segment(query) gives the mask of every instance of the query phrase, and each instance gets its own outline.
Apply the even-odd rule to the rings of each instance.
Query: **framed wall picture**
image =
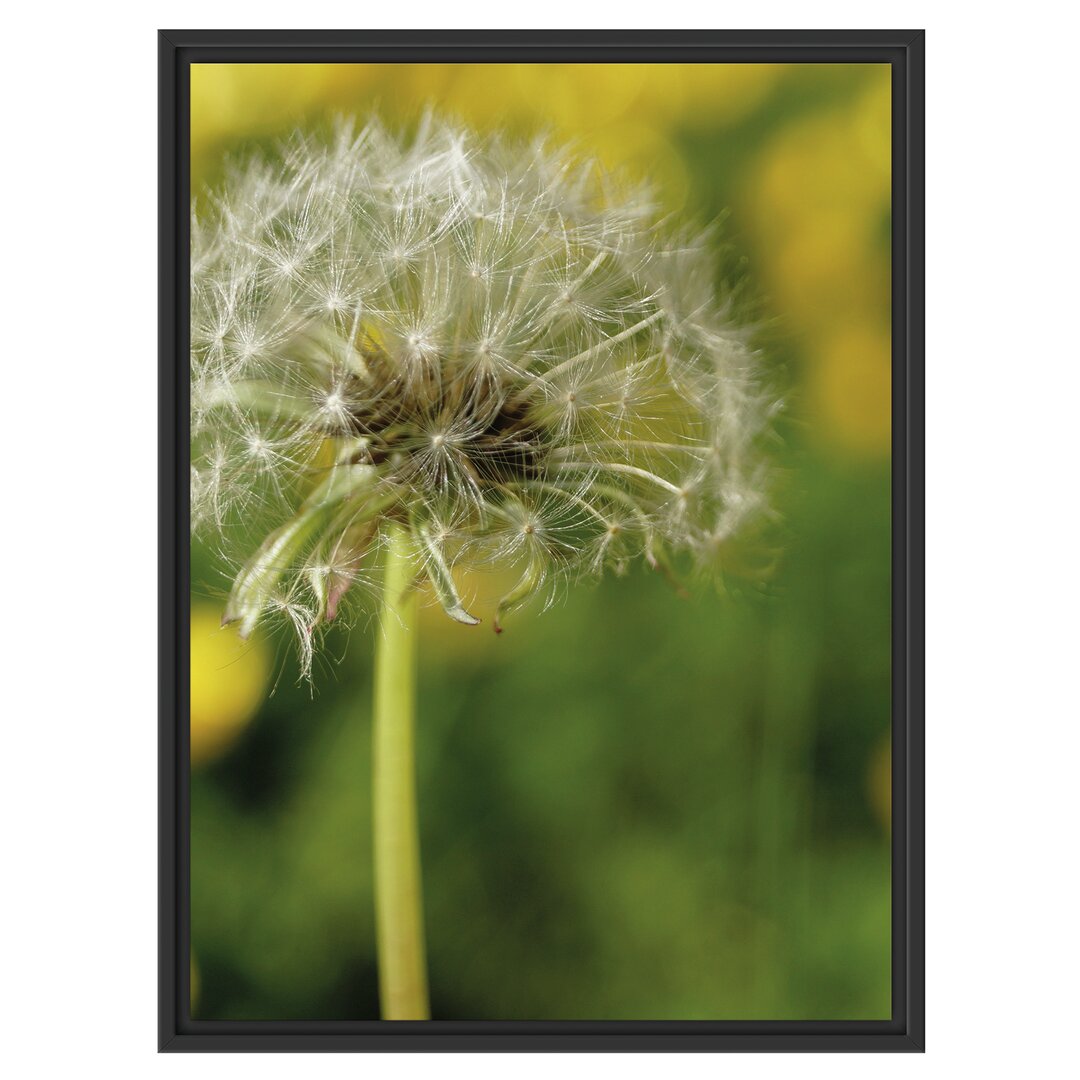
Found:
[[[920,31],[167,31],[160,32],[161,695],[160,727],[160,1038],[162,1050],[922,1050],[923,1042],[923,37]]]

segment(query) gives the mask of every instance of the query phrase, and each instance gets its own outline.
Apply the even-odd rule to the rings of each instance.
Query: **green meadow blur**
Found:
[[[481,129],[546,130],[656,183],[667,205],[703,223],[724,215],[718,254],[743,279],[771,370],[789,400],[777,443],[780,558],[770,579],[683,599],[648,569],[569,591],[549,612],[515,615],[502,636],[452,623],[429,605],[421,616],[418,771],[432,1015],[437,1019],[878,1019],[890,1016],[890,69],[879,65],[196,65],[192,71],[192,174],[195,197],[219,179],[227,156],[338,112],[410,123],[428,103]],[[225,582],[206,549],[192,549],[191,910],[193,1016],[204,1019],[377,1019],[370,825],[371,627],[332,633],[313,688],[300,683],[287,638],[257,636],[247,644],[219,625]]]

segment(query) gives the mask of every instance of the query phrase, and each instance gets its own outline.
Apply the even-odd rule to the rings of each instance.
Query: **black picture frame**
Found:
[[[159,30],[159,887],[159,1048],[163,1051],[694,1051],[923,1051],[924,1044],[924,33],[918,30],[666,31],[227,31]],[[892,65],[893,178],[892,355],[893,662],[892,1017],[889,1021],[424,1021],[209,1021],[190,1018],[189,952],[188,621],[189,612],[187,395],[188,391],[189,65],[194,62],[366,61],[390,62],[458,61],[873,62]]]

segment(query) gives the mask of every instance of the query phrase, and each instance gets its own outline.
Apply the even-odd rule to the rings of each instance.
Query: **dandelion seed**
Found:
[[[636,556],[666,573],[680,560],[702,569],[723,555],[728,539],[765,512],[765,470],[758,447],[776,406],[761,389],[759,358],[715,297],[706,240],[675,232],[653,210],[648,196],[559,148],[485,139],[428,118],[413,139],[397,138],[375,123],[357,131],[343,123],[329,140],[298,138],[268,159],[250,161],[235,171],[192,229],[192,519],[239,569],[226,614],[248,632],[263,618],[276,617],[296,628],[304,670],[309,672],[320,627],[365,598],[364,578],[379,559],[383,524],[394,523],[411,538],[411,558],[451,618],[472,624],[454,585],[454,568],[514,568],[519,580],[498,606],[494,624],[537,595],[550,602],[554,586],[577,576],[625,572]]]

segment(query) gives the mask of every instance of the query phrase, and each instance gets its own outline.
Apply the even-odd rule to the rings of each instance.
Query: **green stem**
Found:
[[[373,809],[376,934],[382,1018],[389,1020],[427,1020],[430,1016],[426,974],[414,754],[417,592],[413,587],[415,568],[408,549],[408,530],[393,521],[388,526],[382,614],[376,647],[373,736]]]

